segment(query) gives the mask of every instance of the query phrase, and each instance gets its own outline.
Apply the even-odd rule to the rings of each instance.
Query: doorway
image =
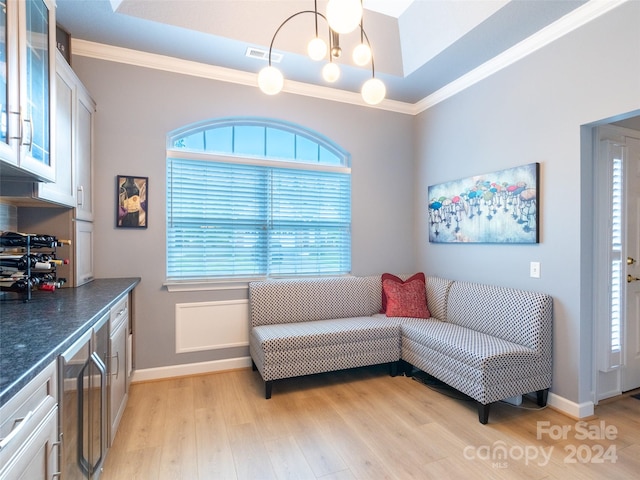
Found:
[[[595,376],[595,405],[599,401],[640,387],[640,123],[640,116],[628,120],[595,128],[593,147],[594,213],[594,269],[593,292]]]

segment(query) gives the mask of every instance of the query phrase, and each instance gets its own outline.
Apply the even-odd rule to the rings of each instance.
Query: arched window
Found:
[[[170,133],[167,138],[167,280],[245,279],[286,276],[347,274],[351,269],[351,186],[349,156],[344,150],[321,135],[294,125],[271,119],[255,118],[224,118],[189,126]]]

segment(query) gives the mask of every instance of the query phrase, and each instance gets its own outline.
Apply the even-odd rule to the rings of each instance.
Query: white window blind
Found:
[[[237,126],[230,130],[227,124],[216,124],[223,134],[218,135],[199,126],[198,138],[209,138],[206,152],[194,150],[194,134],[185,136],[190,142],[183,142],[180,137],[170,138],[169,145],[190,143],[192,154],[169,148],[167,162],[167,281],[311,275],[333,275],[350,273],[351,267],[351,187],[350,168],[335,168],[337,156],[332,155],[329,162],[332,166],[326,169],[318,158],[315,166],[282,161],[283,148],[268,142],[264,152],[272,149],[280,152],[278,160],[245,156],[252,147],[237,141],[243,137],[243,129]],[[210,139],[225,136],[228,131],[233,131],[234,144],[239,152],[236,160],[229,157],[222,159],[208,152],[217,150]],[[272,133],[257,138],[280,138]],[[228,150],[229,141],[224,140],[221,144]],[[327,151],[323,146],[318,152]]]
[[[623,302],[622,298],[624,285],[623,278],[622,251],[623,201],[623,164],[620,154],[612,159],[611,207],[611,246],[612,252],[611,259],[611,317],[610,346],[611,351],[617,357],[621,350],[621,325]]]

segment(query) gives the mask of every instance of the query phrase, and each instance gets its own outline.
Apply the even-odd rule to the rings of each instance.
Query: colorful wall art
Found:
[[[538,215],[539,195],[539,162],[431,186],[428,187],[429,241],[435,243],[539,243]]]

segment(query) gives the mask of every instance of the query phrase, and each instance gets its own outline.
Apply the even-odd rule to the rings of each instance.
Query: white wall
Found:
[[[450,278],[490,283],[546,292],[554,296],[554,375],[552,392],[577,404],[590,402],[592,387],[590,293],[581,283],[581,276],[587,276],[585,284],[589,284],[590,256],[580,254],[591,245],[590,230],[582,224],[592,215],[583,199],[588,197],[590,163],[581,164],[581,126],[640,108],[640,2],[629,2],[419,115],[416,121],[416,193],[417,263],[421,269]],[[536,245],[472,245],[428,244],[427,186],[443,182],[526,164],[540,161],[540,243]],[[529,261],[541,261],[541,279],[529,278]]]
[[[142,281],[136,289],[136,368],[143,369],[248,356],[248,349],[243,347],[192,353],[175,354],[174,308],[176,303],[203,302],[246,298],[246,290],[170,293],[163,287],[165,272],[165,135],[174,129],[211,118],[246,115],[278,118],[310,128],[335,141],[352,155],[352,274],[363,275],[390,272],[409,272],[414,270],[413,203],[413,149],[411,116],[286,94],[268,98],[256,88],[232,84],[78,56],[72,58],[73,67],[97,103],[95,122],[95,272],[97,277],[141,276]],[[149,176],[149,217],[147,230],[115,229],[115,175]]]
[[[98,276],[142,276],[136,299],[137,335],[136,368],[148,368],[235,357],[247,354],[245,348],[175,355],[174,304],[179,303],[246,298],[245,291],[169,293],[163,288],[165,237],[164,201],[165,133],[181,126],[209,118],[237,115],[271,116],[304,125],[336,141],[353,155],[353,273],[360,275],[392,271],[423,271],[447,277],[543,291],[554,296],[554,379],[552,392],[579,405],[590,401],[592,387],[590,294],[591,214],[589,201],[590,165],[581,142],[581,126],[640,109],[640,2],[628,2],[472,87],[414,117],[286,94],[266,98],[257,89],[82,57],[73,57],[73,66],[97,102],[96,129],[96,272]],[[428,243],[427,208],[427,185],[533,162],[541,162],[540,245],[436,245]],[[114,229],[115,174],[150,176],[150,219],[147,231]],[[541,261],[542,278],[532,279],[528,277],[529,261]]]

